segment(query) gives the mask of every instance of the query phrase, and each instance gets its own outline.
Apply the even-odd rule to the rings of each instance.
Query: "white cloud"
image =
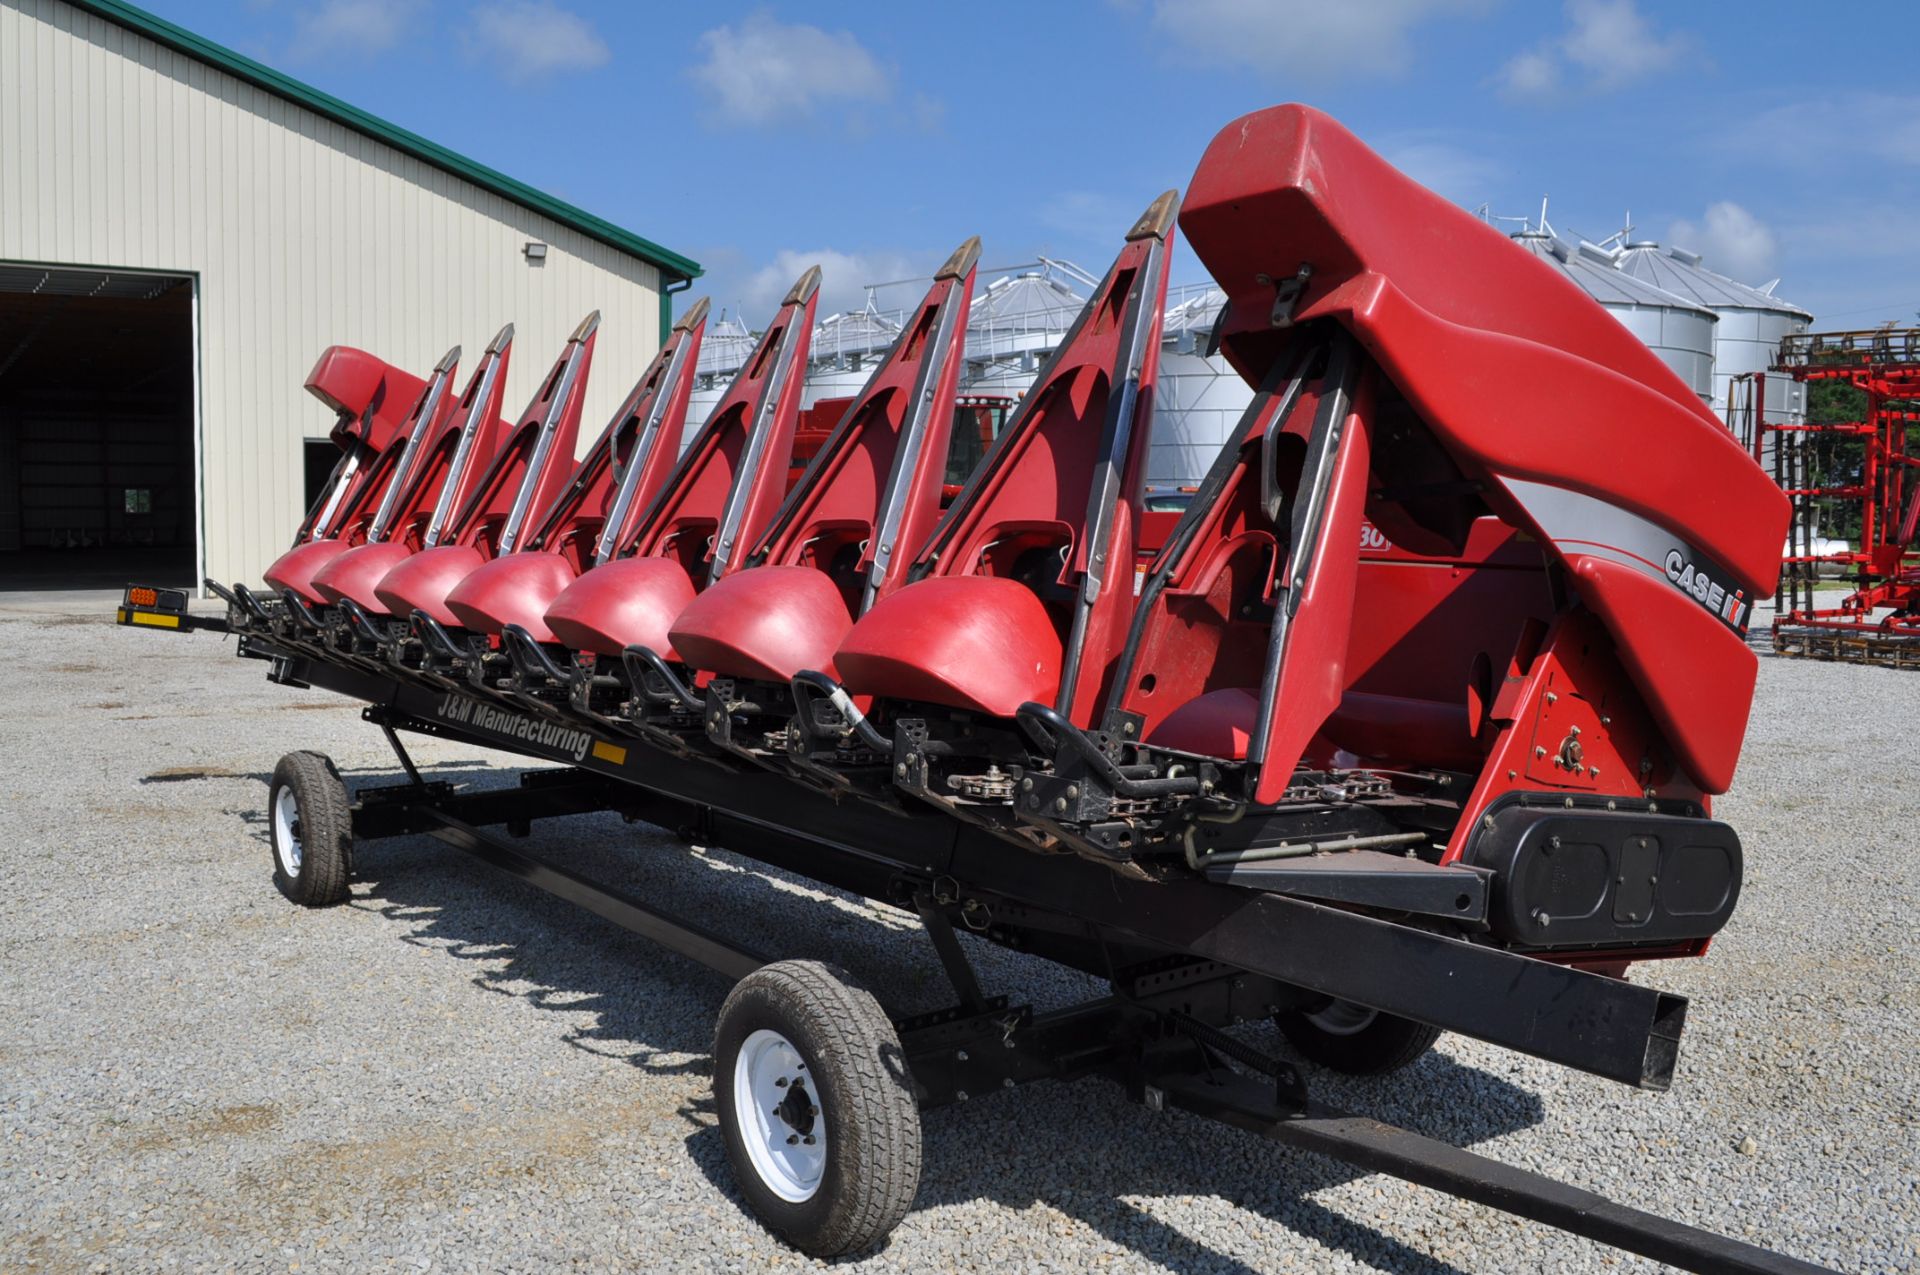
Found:
[[[1553,53],[1545,48],[1520,53],[1506,63],[1496,77],[1507,96],[1518,98],[1537,98],[1550,96],[1558,90],[1561,78],[1560,65]]]
[[[297,61],[314,61],[340,52],[360,57],[378,54],[396,46],[422,8],[420,0],[327,0],[318,6],[302,10],[295,17],[291,57]]]
[[[716,295],[716,304],[735,305],[740,318],[756,331],[770,319],[791,286],[809,266],[818,264],[823,271],[816,317],[862,308],[867,303],[865,285],[929,275],[943,258],[933,254],[917,256],[891,251],[846,252],[824,248],[813,250],[781,249],[772,260],[738,281],[734,296]],[[920,298],[909,289],[891,290],[875,303],[884,310],[913,304]]]
[[[1861,92],[1796,102],[1776,107],[1746,118],[1723,135],[1726,142],[1737,149],[1776,158],[1790,157],[1793,167],[1857,161],[1862,158],[1920,168],[1920,95]]]
[[[1154,0],[1152,19],[1155,28],[1206,63],[1243,66],[1277,77],[1321,80],[1398,73],[1412,60],[1412,32],[1423,23],[1442,17],[1483,12],[1487,6],[1480,0]]]
[[[784,24],[762,9],[735,25],[717,27],[702,34],[697,41],[703,57],[688,73],[709,96],[722,120],[735,124],[766,125],[809,115],[823,102],[885,102],[894,94],[893,76],[849,31],[830,32],[805,24]],[[916,102],[915,112],[924,119],[931,111],[930,99]]]
[[[1383,158],[1414,180],[1446,198],[1463,205],[1474,206],[1488,199],[1492,186],[1506,175],[1504,166],[1487,156],[1436,136],[1415,134],[1381,139],[1379,148]]]
[[[1749,283],[1761,284],[1771,277],[1778,255],[1778,242],[1772,230],[1745,208],[1730,201],[1720,201],[1709,206],[1700,222],[1684,219],[1675,221],[1669,230],[1668,241],[1676,247],[1700,253],[1707,268]]]
[[[1147,205],[1144,196],[1137,202],[1109,194],[1080,190],[1070,190],[1058,193],[1040,203],[1036,210],[1036,218],[1042,225],[1063,235],[1073,244],[1118,245],[1121,236],[1132,226]]]
[[[555,73],[592,70],[610,61],[610,50],[590,22],[548,0],[497,0],[472,10],[472,26],[467,38],[469,50],[496,65],[509,82],[526,83]]]
[[[1633,0],[1568,0],[1565,9],[1569,23],[1568,30],[1534,49],[1521,52],[1506,63],[1496,77],[1505,95],[1515,99],[1542,98],[1555,94],[1572,73],[1590,90],[1609,91],[1673,66],[1687,50],[1690,41],[1683,34],[1659,34]]]
[[[1588,71],[1600,87],[1611,88],[1673,66],[1687,46],[1685,36],[1659,36],[1631,0],[1570,0],[1568,11],[1572,26],[1561,44],[1567,59]]]

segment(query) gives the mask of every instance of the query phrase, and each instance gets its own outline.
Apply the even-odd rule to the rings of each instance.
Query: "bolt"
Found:
[[[1030,792],[1034,786],[1032,778],[1024,778],[1021,782],[1020,788],[1024,792]]]
[[[1549,838],[1548,845],[1551,848],[1557,849],[1561,846],[1562,842],[1560,837],[1556,835]]]
[[[805,1145],[811,1146],[816,1144],[816,1137],[813,1135],[808,1135],[804,1137],[803,1141]]]
[[[1536,758],[1544,758],[1547,751],[1544,746],[1536,746],[1534,752]]]
[[[1002,1082],[1002,1087],[1006,1089],[1012,1089],[1016,1087],[1016,1083],[1014,1079],[1010,1077],[1005,1077]]]
[[[903,762],[896,765],[896,774],[900,776],[905,776],[908,770],[907,764]]]
[[[955,1094],[956,1101],[964,1103],[969,1100],[969,1094],[964,1090],[957,1090]]]
[[[1517,779],[1517,771],[1510,768],[1507,772],[1507,779],[1510,781]]]
[[[1128,721],[1123,724],[1123,733],[1130,735],[1134,733],[1136,728],[1135,723]]]
[[[1598,767],[1590,766],[1588,769],[1589,777],[1598,779],[1599,771]]]
[[[1546,704],[1551,705],[1557,703],[1557,694],[1553,692],[1548,692],[1545,697]]]
[[[780,1077],[775,1080],[776,1087],[786,1088],[789,1083],[788,1077]]]
[[[965,1049],[956,1050],[955,1057],[956,1061],[963,1063],[969,1061],[969,1055]]]
[[[1065,798],[1058,798],[1053,805],[1056,812],[1065,812],[1068,807],[1068,803]]]
[[[1657,885],[1659,878],[1656,874],[1649,876],[1648,881],[1649,885]]]
[[[1080,791],[1077,785],[1069,785],[1066,791],[1066,796],[1070,799],[1076,798],[1080,795]]]
[[[1540,928],[1548,928],[1550,925],[1551,917],[1542,909],[1535,909],[1533,915],[1533,919]]]
[[[798,1135],[789,1135],[786,1140],[788,1145],[797,1145],[799,1141]]]

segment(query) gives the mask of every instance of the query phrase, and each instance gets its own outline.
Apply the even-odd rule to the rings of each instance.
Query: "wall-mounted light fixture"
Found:
[[[524,253],[527,263],[534,265],[543,265],[548,251],[548,245],[542,242],[530,241],[525,244]]]

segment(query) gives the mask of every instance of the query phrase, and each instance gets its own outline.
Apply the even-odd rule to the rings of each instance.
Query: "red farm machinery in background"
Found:
[[[1735,379],[1729,410],[1729,426],[1772,473],[1792,503],[1793,515],[1784,552],[1772,631],[1774,651],[1783,655],[1920,669],[1920,454],[1909,440],[1910,426],[1920,418],[1920,328],[1794,334],[1783,340],[1772,372],[1812,386],[1837,384],[1859,390],[1864,402],[1859,420],[1775,424],[1752,407],[1764,397],[1764,373]],[[1816,594],[1823,566],[1854,585],[1836,605],[1822,605]],[[1835,513],[1850,506],[1858,511],[1856,544],[1831,541],[1821,531],[1844,525]],[[1845,446],[1819,445],[1858,440],[1857,462]],[[1825,468],[1815,465],[1821,455],[1831,458]]]

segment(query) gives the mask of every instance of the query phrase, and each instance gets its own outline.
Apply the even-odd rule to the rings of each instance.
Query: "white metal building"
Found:
[[[1775,282],[1760,290],[1706,268],[1699,254],[1676,248],[1663,249],[1653,241],[1628,242],[1619,259],[1619,268],[1625,273],[1716,312],[1712,409],[1725,420],[1730,384],[1735,375],[1768,371],[1785,335],[1806,331],[1812,320],[1812,314],[1771,294]],[[1805,386],[1781,374],[1766,379],[1766,419],[1776,423],[1796,423],[1805,419]]]
[[[1717,313],[1703,305],[1670,292],[1618,268],[1620,251],[1584,241],[1569,243],[1548,230],[1529,227],[1511,235],[1514,241],[1555,267],[1643,341],[1699,395],[1711,405],[1714,399]]]
[[[1145,481],[1151,489],[1196,487],[1212,466],[1226,441],[1233,436],[1255,392],[1221,355],[1207,353],[1211,333],[1227,295],[1210,284],[1170,288],[1163,324],[1163,340],[1156,390],[1154,423]]]
[[[39,574],[52,583],[137,565],[165,582],[252,579],[287,544],[305,503],[310,443],[333,423],[302,387],[314,359],[329,343],[359,345],[421,375],[456,342],[472,361],[503,322],[517,325],[506,402],[517,412],[583,315],[598,308],[603,317],[587,404],[588,429],[596,431],[656,349],[676,290],[701,272],[697,263],[117,0],[0,0],[0,577]]]

